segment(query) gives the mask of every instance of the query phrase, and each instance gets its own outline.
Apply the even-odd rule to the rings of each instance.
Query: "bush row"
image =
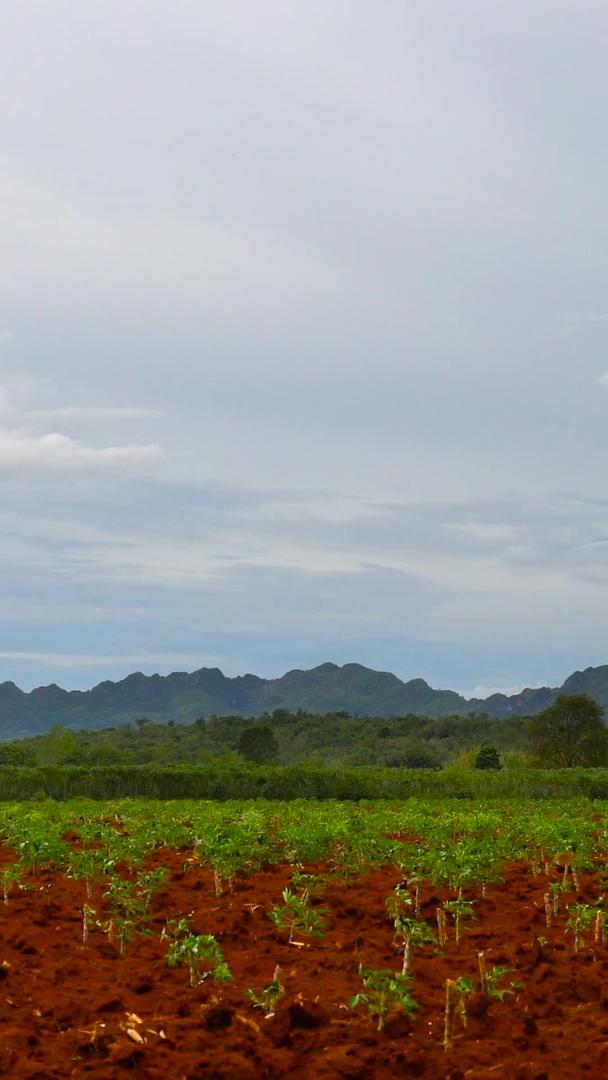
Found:
[[[76,797],[111,799],[137,796],[161,799],[196,799],[219,800],[260,798],[286,800],[302,798],[352,800],[400,799],[419,795],[470,799],[496,797],[539,798],[583,796],[608,800],[608,768],[585,769],[581,768],[545,770],[520,769],[497,772],[482,772],[471,769],[447,768],[441,771],[419,769],[413,770],[373,767],[333,768],[329,767],[252,765],[231,763],[207,766],[125,766],[103,767],[64,766],[0,766],[0,800],[20,800],[50,798],[61,800]]]

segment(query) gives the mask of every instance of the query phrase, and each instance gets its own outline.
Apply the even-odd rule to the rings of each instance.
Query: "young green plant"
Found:
[[[371,1016],[377,1017],[377,1030],[382,1031],[388,1014],[395,1009],[400,1009],[408,1015],[413,1015],[420,1007],[410,994],[411,977],[385,969],[367,969],[360,966],[359,973],[363,981],[364,990],[352,998],[348,1006],[352,1009],[365,1004]]]
[[[191,986],[195,987],[209,977],[221,981],[231,981],[233,976],[224,958],[220,947],[214,935],[208,934],[199,935],[192,933],[189,919],[182,919],[177,922],[168,923],[161,935],[161,940],[171,939],[171,943],[166,955],[166,962],[169,967],[188,966]]]
[[[283,905],[274,904],[269,916],[275,926],[281,931],[289,931],[289,943],[302,948],[306,943],[295,940],[294,934],[305,934],[309,936],[322,937],[325,931],[325,924],[324,917],[326,913],[325,909],[317,909],[311,908],[306,900],[285,888],[282,893]]]
[[[272,1017],[276,1011],[277,1006],[280,999],[284,993],[284,987],[282,981],[282,973],[278,964],[275,969],[271,983],[259,993],[251,989],[247,989],[247,994],[251,1000],[254,1008],[259,1008],[264,1011],[266,1018]]]

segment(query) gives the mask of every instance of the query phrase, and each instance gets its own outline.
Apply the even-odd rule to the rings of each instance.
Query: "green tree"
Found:
[[[549,767],[600,766],[608,763],[608,731],[604,723],[602,708],[586,694],[560,695],[553,704],[528,721],[528,737],[536,764]]]
[[[38,745],[39,759],[43,765],[60,765],[68,763],[73,763],[79,759],[79,744],[77,736],[73,731],[61,725],[55,724],[46,735],[39,740]]]
[[[238,743],[238,753],[248,760],[257,763],[265,763],[275,761],[279,752],[279,747],[273,732],[269,727],[253,725],[242,730]]]
[[[475,759],[475,768],[479,770],[499,770],[502,768],[499,754],[496,748],[488,745],[483,745],[479,750]]]
[[[87,764],[111,766],[115,765],[126,764],[125,756],[112,740],[110,736],[104,735],[97,740],[88,757]]]
[[[24,745],[17,742],[9,742],[0,746],[0,766],[4,765],[21,766],[26,765],[31,766],[38,764],[36,752],[31,745]]]

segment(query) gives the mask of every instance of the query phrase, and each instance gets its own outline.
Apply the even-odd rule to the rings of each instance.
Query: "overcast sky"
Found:
[[[278,675],[291,668],[351,660],[463,690],[560,683],[573,669],[608,662],[608,142],[608,6],[602,0],[107,0],[5,0],[2,5],[0,127],[0,676],[28,689],[49,681],[80,688],[130,673],[220,667],[228,674]]]

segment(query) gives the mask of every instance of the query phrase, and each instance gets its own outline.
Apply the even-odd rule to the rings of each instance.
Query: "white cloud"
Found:
[[[599,376],[597,380],[600,385],[604,386],[608,386],[608,372],[605,372]]]
[[[31,422],[50,422],[65,420],[103,421],[157,419],[163,415],[161,409],[130,406],[67,405],[56,407],[34,408],[26,407],[26,402],[43,389],[48,392],[48,386],[29,375],[4,375],[0,383],[0,415],[5,423],[20,426],[26,425]],[[2,342],[2,334],[0,334],[0,345]]]
[[[222,658],[193,652],[183,653],[161,652],[134,652],[115,655],[83,654],[9,650],[0,652],[0,660],[15,661],[66,669],[90,667],[108,668],[117,664],[123,664],[149,666],[155,664],[165,666],[175,664],[181,669],[199,668],[203,666],[217,666]]]
[[[0,471],[10,471],[24,469],[40,470],[109,467],[120,465],[148,465],[158,462],[163,456],[163,450],[156,444],[144,445],[133,444],[98,448],[91,447],[59,433],[51,433],[36,437],[23,433],[4,430],[0,432]]]
[[[5,376],[0,385],[0,471],[27,469],[39,470],[108,467],[119,465],[135,466],[148,465],[160,460],[164,456],[159,444],[134,444],[93,447],[57,430],[48,431],[43,434],[31,433],[32,426],[50,426],[59,421],[120,421],[159,418],[161,411],[132,407],[66,406],[56,408],[24,409],[24,403],[33,397],[40,388],[40,383],[28,375]]]
[[[21,420],[25,422],[51,422],[59,420],[84,420],[92,422],[99,421],[128,420],[159,419],[162,415],[161,410],[132,407],[64,406],[57,408],[25,410],[19,414]]]
[[[14,339],[14,334],[10,331],[4,330],[0,332],[0,347],[4,345],[10,344]]]
[[[321,492],[310,495],[277,497],[261,504],[257,503],[254,507],[239,508],[236,513],[239,518],[246,519],[292,522],[315,521],[337,525],[389,516],[394,509],[387,503],[328,492]]]
[[[518,536],[519,530],[517,526],[503,523],[491,523],[471,520],[470,521],[455,523],[450,523],[445,527],[463,533],[483,542],[510,542]]]
[[[525,689],[537,689],[549,685],[549,682],[535,682],[530,684],[522,684],[504,687],[489,687],[483,684],[476,685],[471,689],[462,689],[458,691],[462,696],[468,699],[486,699],[496,694],[502,694],[506,696],[514,696],[519,694]]]

